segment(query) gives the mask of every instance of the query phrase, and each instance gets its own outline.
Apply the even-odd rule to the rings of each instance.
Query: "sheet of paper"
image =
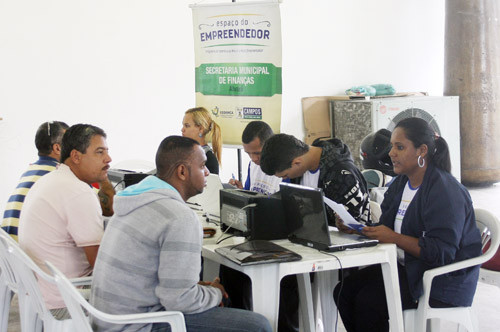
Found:
[[[324,201],[342,220],[344,224],[345,225],[352,229],[356,231],[361,232],[361,230],[365,225],[360,223],[353,218],[345,208],[342,204],[337,203],[326,197],[324,197]]]

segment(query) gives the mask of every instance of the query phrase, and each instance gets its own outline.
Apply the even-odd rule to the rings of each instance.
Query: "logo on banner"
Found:
[[[216,106],[210,111],[214,116],[218,118],[230,118],[245,119],[258,120],[262,120],[263,116],[262,115],[262,108],[250,107],[236,107],[234,111],[232,110],[221,110]]]
[[[222,110],[219,112],[219,116],[223,118],[233,118],[235,112],[231,110]]]
[[[211,111],[214,116],[218,117],[219,113],[219,109],[216,105]]]
[[[254,108],[244,107],[243,110],[243,118],[246,119],[252,119],[256,120],[257,119],[261,120],[262,118],[262,108]]]

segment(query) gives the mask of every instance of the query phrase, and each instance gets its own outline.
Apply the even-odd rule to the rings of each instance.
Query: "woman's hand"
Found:
[[[416,257],[420,257],[420,247],[418,243],[418,238],[413,237],[406,235],[400,234],[395,232],[391,229],[384,225],[378,226],[367,226],[362,229],[362,233],[366,236],[373,239],[377,239],[381,243],[393,243],[406,252]]]
[[[355,231],[344,224],[342,219],[334,212],[335,218],[335,225],[339,231],[344,232],[342,233],[352,234],[356,233]]]
[[[351,234],[357,233],[354,230],[345,225],[341,219],[337,219],[336,222],[336,226],[339,230],[340,231],[344,233]]]
[[[382,243],[396,243],[396,238],[399,234],[395,232],[391,229],[384,225],[381,225],[377,226],[366,226],[362,229],[362,233],[366,236],[372,239],[375,239]]]

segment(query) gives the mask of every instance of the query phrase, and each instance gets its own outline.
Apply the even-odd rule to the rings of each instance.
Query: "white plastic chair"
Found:
[[[97,309],[84,299],[83,297],[74,286],[55,266],[48,262],[46,262],[54,277],[56,284],[60,291],[73,320],[74,324],[74,331],[79,332],[93,332],[89,321],[83,310],[84,309],[91,315],[103,321],[114,324],[133,324],[156,323],[165,322],[170,324],[172,332],[185,332],[186,328],[183,314],[178,311],[165,311],[145,313],[120,315],[108,314]]]
[[[369,204],[370,208],[371,220],[373,223],[378,223],[381,215],[382,213],[380,204],[374,201],[371,201],[370,199]]]
[[[367,183],[367,188],[370,189],[374,187],[381,187],[385,186],[385,176],[381,171],[374,169],[367,169],[362,171],[362,174],[365,179]]]
[[[481,268],[480,271],[479,280],[484,283],[500,287],[500,271],[496,271],[483,268]]]
[[[7,281],[4,280],[4,269],[3,264],[0,263],[0,331],[7,331],[8,322],[10,309],[10,305],[12,298],[13,294],[13,290],[8,286]]]
[[[48,281],[54,283],[53,278],[38,267],[28,255],[21,249],[17,243],[9,237],[2,234],[0,241],[2,244],[4,255],[12,273],[15,281],[18,292],[19,304],[22,330],[26,332],[43,332],[51,332],[68,331],[72,330],[72,321],[69,319],[57,321],[46,306],[38,285],[37,277]],[[77,285],[88,285],[92,282],[90,277],[71,279]]]
[[[0,243],[0,307],[0,331],[7,331],[11,301],[14,294],[18,292],[17,283],[14,275],[8,262],[6,254],[6,249],[1,240]],[[4,230],[0,228],[0,237],[9,236]]]
[[[420,297],[418,308],[404,311],[404,323],[406,332],[425,332],[427,327],[434,332],[439,331],[439,319],[455,322],[459,324],[458,329],[460,332],[461,327],[465,327],[469,332],[479,332],[477,322],[477,318],[471,307],[433,308],[429,307],[429,300],[431,287],[433,278],[443,274],[473,266],[479,265],[489,260],[496,252],[500,243],[500,223],[498,219],[488,211],[483,209],[475,209],[476,223],[481,232],[482,243],[483,247],[491,240],[490,248],[480,256],[451,264],[428,270],[424,273],[423,280],[423,286],[424,294]]]
[[[499,287],[500,287],[500,270],[492,270],[487,268],[481,267],[480,269],[479,280],[484,283]],[[500,251],[497,251],[493,258],[496,262],[498,262]],[[498,264],[494,264],[495,266]],[[483,266],[485,265],[484,263]]]

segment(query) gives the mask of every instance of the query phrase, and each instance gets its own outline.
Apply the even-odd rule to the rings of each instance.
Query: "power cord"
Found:
[[[228,225],[226,229],[221,234],[218,239],[217,238],[216,244],[218,244],[223,241],[231,237],[232,237],[236,236],[234,234],[223,239],[221,239],[224,234],[230,229],[231,229],[234,224],[237,221],[235,220],[229,225]],[[253,203],[246,205],[239,209],[238,211],[248,209],[246,208],[255,207],[258,205],[256,203]],[[243,234],[246,234],[243,236],[248,236],[248,232],[244,232]],[[222,222],[221,223],[222,225]]]
[[[125,180],[121,180],[115,184],[113,188],[113,189],[117,189],[115,188],[120,184],[125,182]]]
[[[221,222],[214,219],[211,219],[208,215],[208,213],[206,213],[202,216],[205,217],[205,220],[207,223],[208,224],[212,223],[217,226],[220,226]]]
[[[340,274],[340,288],[335,302],[338,304],[339,303],[340,295],[342,291],[344,278],[343,272],[343,268],[340,260],[337,256],[329,252],[328,252],[321,250],[317,250],[320,252],[327,255],[334,257],[338,261],[340,268],[339,270]],[[336,314],[335,327],[334,331],[337,331],[339,312],[338,305],[337,305],[336,306]]]

